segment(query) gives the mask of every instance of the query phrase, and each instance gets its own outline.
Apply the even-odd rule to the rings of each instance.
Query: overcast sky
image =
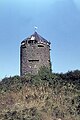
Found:
[[[20,63],[20,42],[25,38],[29,36],[34,33],[34,26],[37,26],[38,28],[37,32],[43,37],[47,39],[47,40],[51,42],[51,59],[53,72],[63,72],[63,73],[71,70],[80,69],[80,0],[0,0],[0,79],[6,76],[8,76],[19,75]]]

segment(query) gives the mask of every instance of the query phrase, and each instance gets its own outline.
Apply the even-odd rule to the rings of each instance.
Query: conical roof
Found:
[[[29,37],[22,41],[32,40],[36,40],[38,42],[45,42],[49,44],[51,43],[49,42],[44,38],[41,36],[36,32],[33,33],[35,34],[33,34]]]

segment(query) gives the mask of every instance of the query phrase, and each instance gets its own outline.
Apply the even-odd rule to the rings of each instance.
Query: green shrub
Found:
[[[51,78],[51,72],[49,68],[44,66],[43,66],[39,69],[38,74],[41,80],[44,80],[49,81]]]

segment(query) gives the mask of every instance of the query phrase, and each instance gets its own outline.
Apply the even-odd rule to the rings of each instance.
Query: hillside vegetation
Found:
[[[32,75],[28,74],[23,77],[17,76],[6,78],[3,79],[0,83],[0,120],[80,120],[80,71],[78,70],[73,71],[65,73],[66,74],[59,74],[51,73],[47,68],[43,67],[42,67],[37,75]]]

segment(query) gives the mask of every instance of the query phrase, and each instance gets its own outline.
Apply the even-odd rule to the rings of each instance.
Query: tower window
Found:
[[[27,60],[30,62],[39,62],[39,60]]]
[[[38,42],[35,40],[30,40],[27,42],[31,45],[36,44]]]
[[[38,47],[44,47],[44,45],[38,45]]]
[[[37,42],[37,40],[34,40],[35,45]]]
[[[28,42],[29,44],[33,44],[33,40],[29,40]]]
[[[26,48],[26,46],[24,45],[22,45],[22,48]]]

